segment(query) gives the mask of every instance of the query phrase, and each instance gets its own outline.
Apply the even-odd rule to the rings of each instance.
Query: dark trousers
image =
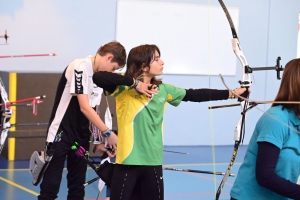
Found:
[[[40,188],[41,189],[40,194],[38,197],[38,200],[52,200],[56,199],[59,191],[65,161],[67,158],[67,171],[68,169],[67,180],[68,193],[67,200],[83,200],[85,194],[83,185],[85,181],[87,166],[86,160],[81,157],[78,157],[75,153],[71,148],[73,141],[71,142],[66,135],[63,135],[61,141],[57,143],[54,154],[44,175]],[[78,141],[81,146],[88,150],[89,148],[89,139],[83,141]]]
[[[164,200],[164,190],[163,181],[162,166],[146,166],[128,165],[124,165],[116,164],[114,170],[112,183],[110,193],[110,200]]]
[[[231,197],[230,200],[238,200],[236,199],[235,199]]]

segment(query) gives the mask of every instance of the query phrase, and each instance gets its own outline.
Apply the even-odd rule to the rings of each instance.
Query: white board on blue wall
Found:
[[[165,62],[164,69],[164,74],[202,75],[217,75],[221,73],[223,75],[236,75],[237,58],[232,53],[231,40],[232,36],[229,24],[222,8],[216,6],[206,5],[165,2],[153,1],[119,0],[117,6],[116,39],[124,45],[128,53],[131,48],[143,44],[155,44],[160,48],[162,60]],[[230,7],[228,9],[237,30],[238,30],[239,9]]]

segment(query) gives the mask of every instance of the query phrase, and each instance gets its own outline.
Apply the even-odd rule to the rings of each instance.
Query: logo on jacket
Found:
[[[78,94],[83,94],[83,90],[82,79],[82,75],[83,71],[79,71],[75,70],[75,75],[74,73],[75,77],[75,93]]]
[[[159,98],[159,100],[162,104],[163,103],[165,102],[165,98]]]

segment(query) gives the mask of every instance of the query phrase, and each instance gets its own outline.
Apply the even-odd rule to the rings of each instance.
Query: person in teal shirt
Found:
[[[249,144],[245,157],[230,193],[232,200],[277,200],[300,199],[300,186],[297,182],[300,172],[300,104],[277,104],[275,102],[269,110],[259,118]],[[300,102],[300,59],[295,59],[288,62],[285,67],[281,84],[277,95],[274,101],[287,101]]]

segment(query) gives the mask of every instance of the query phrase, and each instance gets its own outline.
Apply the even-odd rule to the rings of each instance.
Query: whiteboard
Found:
[[[236,70],[237,60],[232,51],[231,42],[232,36],[230,26],[222,8],[218,6],[165,2],[128,0],[119,0],[117,4],[116,40],[124,45],[128,53],[131,48],[143,44],[155,44],[160,48],[162,60],[165,62],[164,69],[164,74],[202,75],[217,75],[220,73],[223,75],[236,75]],[[228,9],[238,32],[238,27],[239,9],[230,7]]]

